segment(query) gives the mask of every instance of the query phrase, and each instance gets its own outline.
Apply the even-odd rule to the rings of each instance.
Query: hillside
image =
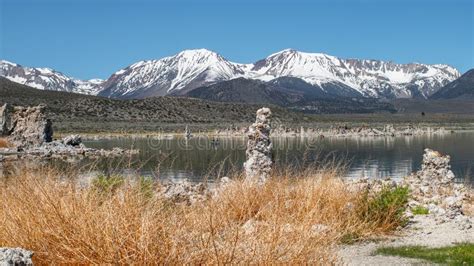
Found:
[[[432,100],[412,99],[398,99],[391,102],[394,106],[399,114],[412,114],[414,113],[419,114],[423,112],[426,114],[441,114],[447,116],[451,114],[455,114],[474,115],[474,99],[442,99],[438,100],[430,99]]]
[[[212,128],[225,128],[234,125],[242,126],[254,121],[255,111],[264,104],[228,103],[214,102],[198,99],[174,97],[155,97],[142,100],[119,100],[79,94],[34,89],[30,87],[12,82],[0,77],[0,105],[6,102],[17,105],[29,105],[46,104],[48,115],[53,119],[55,129],[59,131],[100,132],[108,132],[127,131],[125,132],[171,130],[183,131],[185,123],[193,126],[193,130],[208,130]],[[397,113],[392,115],[388,112],[378,113],[362,113],[356,114],[350,113],[346,106],[339,104],[331,103],[331,99],[310,101],[306,107],[310,109],[316,106],[323,115],[306,114],[267,104],[264,106],[271,106],[276,121],[288,125],[299,126],[323,122],[329,126],[340,122],[360,123],[362,124],[376,122],[392,123],[411,122],[461,122],[466,121],[472,123],[474,111],[474,100],[424,100],[402,99],[391,102],[394,106]],[[370,101],[375,99],[358,99],[358,103],[361,107],[366,105],[364,101]],[[427,112],[427,117],[421,117],[420,112]],[[337,110],[338,114],[330,113]]]
[[[335,92],[326,88],[327,90],[314,86],[300,79],[291,77],[281,77],[268,82],[257,80],[243,78],[239,78],[221,82],[211,85],[194,89],[186,94],[186,96],[208,100],[224,102],[254,103],[263,104],[272,104],[307,113],[323,114],[332,113],[363,113],[386,112],[396,112],[391,104],[374,99],[361,97],[361,95],[353,94],[347,91],[349,97],[338,94],[341,90]]]
[[[227,102],[252,103],[267,104],[273,104],[282,106],[286,106],[294,102],[301,100],[304,94],[294,91],[286,90],[283,87],[273,86],[263,81],[241,78],[231,80],[218,83],[209,86],[197,88],[187,93],[186,96],[214,101]]]
[[[461,98],[465,99],[467,98],[474,99],[474,69],[471,69],[457,79],[451,82],[442,88],[436,93],[431,97],[434,99],[446,99]]]
[[[227,123],[252,122],[255,118],[255,112],[261,105],[221,103],[188,98],[168,97],[155,97],[142,100],[120,100],[63,92],[38,90],[30,87],[12,82],[4,78],[0,78],[0,104],[9,103],[16,105],[30,105],[47,104],[46,110],[55,123],[55,128],[76,128],[80,130],[111,130],[110,127],[123,128],[134,128],[147,130],[156,129],[169,124],[204,123]],[[283,108],[272,106],[274,117],[282,121],[298,121],[304,119],[304,115],[289,111]]]

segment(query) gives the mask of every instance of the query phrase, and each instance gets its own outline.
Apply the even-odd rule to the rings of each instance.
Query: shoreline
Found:
[[[440,135],[446,134],[465,133],[474,132],[474,128],[453,129],[440,127],[430,130],[426,128],[416,128],[416,132],[407,132],[400,130],[394,133],[378,134],[359,134],[355,132],[343,133],[335,133],[334,131],[326,130],[316,130],[312,132],[306,132],[302,134],[299,132],[287,132],[289,133],[272,132],[272,138],[318,138],[322,136],[326,138],[371,138],[413,136]],[[176,131],[172,132],[163,132],[158,131],[154,132],[93,132],[77,133],[86,141],[92,141],[116,139],[144,139],[148,138],[157,139],[164,139],[185,138],[186,136],[185,132]],[[246,137],[246,133],[241,131],[224,131],[218,132],[214,131],[204,131],[192,132],[192,138],[200,137],[233,138],[241,138]],[[57,132],[58,139],[70,135],[70,132]]]

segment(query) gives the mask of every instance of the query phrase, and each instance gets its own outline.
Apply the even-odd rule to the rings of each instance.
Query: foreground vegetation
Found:
[[[378,249],[376,252],[378,254],[404,257],[422,259],[427,260],[431,262],[452,265],[474,265],[474,243],[463,243],[448,247],[434,248],[430,248],[419,246],[386,247]]]
[[[272,180],[261,187],[247,182],[238,176],[234,177],[232,182],[222,186],[209,198],[191,205],[173,202],[159,193],[162,184],[142,178],[131,179],[99,177],[87,182],[71,172],[67,175],[51,169],[23,170],[0,182],[0,246],[22,247],[35,252],[34,263],[54,263],[101,264],[108,263],[131,264],[158,264],[209,263],[216,264],[239,263],[303,263],[332,264],[337,262],[335,245],[348,240],[352,241],[390,233],[405,222],[401,214],[405,207],[407,198],[405,189],[385,189],[372,195],[362,191],[350,190],[339,178],[336,170],[307,171],[299,174],[285,173],[275,173]]]

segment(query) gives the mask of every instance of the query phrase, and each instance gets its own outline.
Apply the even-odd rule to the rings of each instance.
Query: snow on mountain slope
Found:
[[[78,93],[90,95],[96,95],[103,89],[103,85],[105,81],[101,79],[93,79],[84,81],[82,80],[75,79],[73,80],[76,85],[76,86],[73,91],[73,92]]]
[[[268,80],[283,76],[289,76],[301,78],[311,84],[320,86],[322,84],[332,82],[340,82],[357,90],[367,97],[401,98],[419,96],[426,98],[440,88],[460,75],[456,69],[446,65],[402,64],[374,60],[342,59],[329,55],[317,53],[306,53],[288,49],[271,55],[265,59],[256,62],[251,70],[247,75],[253,78]]]
[[[455,69],[447,65],[429,65],[416,63],[404,64],[374,60],[344,59],[320,53],[307,53],[289,49],[275,53],[253,64],[243,64],[230,62],[215,52],[204,49],[184,50],[175,55],[157,60],[140,61],[116,72],[105,81],[99,80],[83,81],[68,77],[61,73],[47,68],[33,68],[25,67],[5,61],[0,61],[0,76],[4,76],[13,81],[40,89],[67,91],[118,98],[142,98],[166,95],[183,95],[196,88],[241,77],[268,81],[283,77],[299,78],[312,85],[329,93],[346,97],[353,95],[361,95],[374,98],[427,98],[435,93],[443,86],[459,77],[460,73]]]
[[[38,68],[24,67],[20,65],[3,60],[0,60],[0,75],[12,81],[39,89],[44,90],[63,91],[94,95],[98,93],[98,91],[102,89],[103,80],[96,79],[87,81],[80,80],[71,78],[57,71],[47,68]]]
[[[103,96],[127,98],[141,98],[171,94],[181,94],[191,89],[201,86],[217,82],[231,79],[235,77],[244,75],[244,66],[230,62],[225,59],[216,53],[205,49],[198,49],[196,50],[186,50],[175,55],[158,60],[145,61],[141,61],[117,72],[110,77],[104,85],[104,90],[99,94]]]

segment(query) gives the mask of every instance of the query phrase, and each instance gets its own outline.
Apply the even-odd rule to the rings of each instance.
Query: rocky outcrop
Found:
[[[62,143],[66,145],[73,146],[80,146],[82,143],[82,139],[80,135],[71,135],[67,136],[62,139]]]
[[[8,126],[10,125],[10,119],[11,107],[9,104],[5,104],[1,107],[0,108],[0,136],[5,136],[9,135],[9,130]]]
[[[247,159],[244,165],[246,179],[250,181],[255,181],[259,183],[264,183],[269,176],[273,164],[272,155],[272,144],[270,138],[270,133],[271,129],[270,122],[271,112],[269,108],[260,108],[256,114],[256,121],[249,127],[246,154]]]
[[[463,205],[467,204],[468,190],[463,184],[455,184],[455,176],[451,169],[449,155],[443,155],[436,151],[429,149],[425,149],[422,166],[421,170],[405,178],[403,183],[409,187],[412,197],[412,201],[408,204],[412,207],[420,206],[428,209],[430,213],[436,216],[439,221],[450,219],[462,219],[463,214]]]
[[[26,157],[52,158],[56,158],[60,159],[66,157],[80,156],[85,157],[91,158],[100,157],[109,157],[126,156],[131,155],[138,154],[138,150],[129,150],[123,149],[116,147],[110,150],[89,148],[84,146],[82,143],[76,146],[72,145],[67,145],[61,141],[52,141],[54,142],[47,143],[29,148],[22,153],[21,156]]]
[[[408,218],[413,216],[412,210],[419,207],[428,210],[429,214],[439,223],[451,221],[458,225],[461,229],[467,229],[471,228],[474,222],[472,218],[474,206],[474,196],[473,191],[469,189],[462,184],[455,183],[455,176],[451,169],[449,155],[443,155],[436,151],[429,149],[425,149],[421,170],[410,175],[399,181],[388,178],[384,179],[377,179],[361,178],[347,181],[348,189],[352,191],[366,191],[369,193],[376,193],[387,187],[392,188],[399,186],[409,187],[410,197],[406,214]]]
[[[32,259],[33,253],[33,252],[24,249],[18,248],[0,248],[0,266],[6,266],[27,265],[33,265]]]
[[[53,140],[53,129],[52,122],[50,119],[46,119],[46,122],[44,126],[43,135],[43,141],[47,143],[52,142]]]
[[[87,148],[82,143],[81,135],[71,135],[57,141],[53,140],[53,130],[52,121],[46,117],[44,110],[45,106],[41,105],[32,107],[13,106],[6,104],[0,108],[0,124],[1,134],[7,137],[13,148],[0,148],[0,161],[7,160],[13,160],[31,157],[38,158],[62,158],[66,156],[105,157],[128,155],[139,153],[137,150],[127,150],[116,148],[109,150]]]
[[[211,196],[211,192],[205,184],[201,183],[192,183],[186,180],[181,180],[174,182],[170,182],[162,184],[161,193],[163,197],[175,203],[179,203],[192,204],[206,199]]]
[[[0,123],[2,135],[7,136],[11,143],[18,147],[24,147],[41,144],[46,141],[51,141],[53,132],[52,129],[52,122],[45,117],[44,110],[44,106],[41,105],[32,107],[25,107],[17,106],[13,107],[7,104],[5,104],[0,110]]]
[[[370,193],[371,194],[375,194],[381,191],[385,188],[395,188],[400,185],[395,181],[390,178],[381,179],[377,178],[371,179],[364,177],[365,178],[360,178],[352,179],[347,181],[346,184],[349,190],[354,192],[359,191],[366,191]]]

